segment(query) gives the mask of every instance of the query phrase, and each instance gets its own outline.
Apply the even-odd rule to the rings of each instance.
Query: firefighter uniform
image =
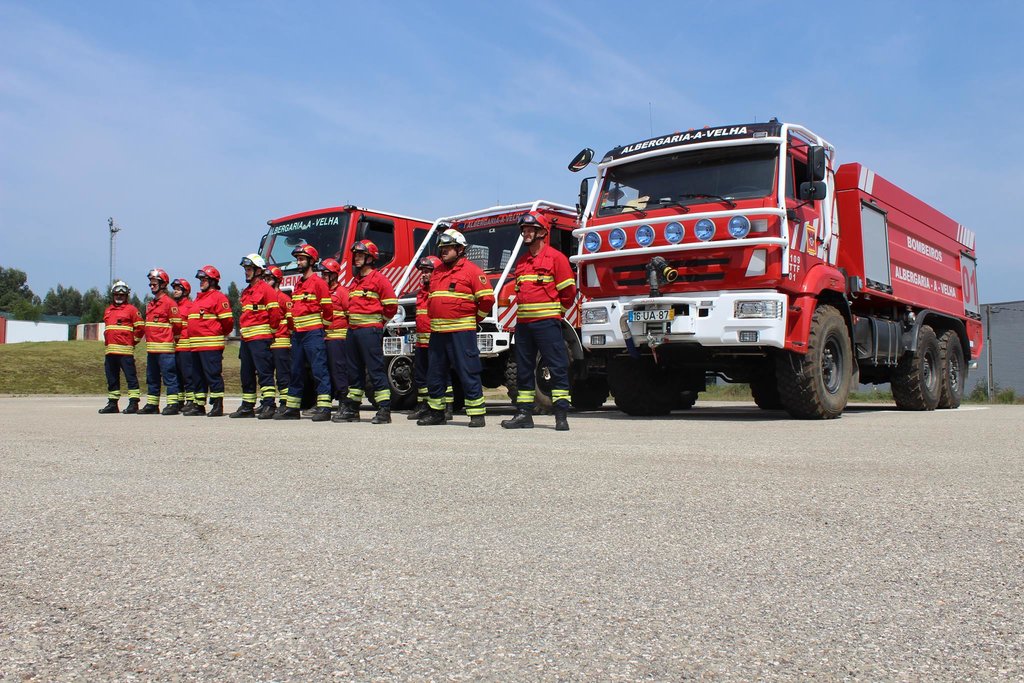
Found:
[[[187,322],[192,303],[191,299],[186,295],[177,300],[177,305],[183,324],[181,332],[175,346],[175,361],[180,383],[182,402],[188,404],[196,403],[196,393],[195,372],[193,366],[193,357],[189,343]]]
[[[330,291],[333,310],[333,316],[326,331],[326,353],[332,389],[331,395],[333,400],[344,401],[349,390],[348,377],[347,339],[348,331],[347,309],[349,304],[349,294],[347,289],[338,282]]]
[[[427,380],[429,364],[430,319],[428,309],[429,286],[421,286],[417,293],[415,325],[416,330],[413,363],[413,385],[417,392],[417,402],[421,405],[427,405],[428,395]],[[446,389],[444,401],[446,413],[450,415],[451,407],[454,400],[453,386],[449,383]],[[418,419],[422,415],[417,411],[410,415],[410,419]]]
[[[551,397],[555,408],[567,410],[571,405],[569,386],[569,360],[562,334],[562,318],[576,297],[575,275],[566,256],[546,244],[533,256],[528,250],[518,263],[514,273],[517,309],[517,320],[515,334],[515,347],[517,367],[517,403],[532,406],[535,398],[535,365],[538,352],[551,375]]]
[[[138,380],[133,349],[144,334],[144,323],[137,309],[131,304],[126,302],[122,304],[114,303],[107,307],[103,315],[105,352],[104,365],[108,391],[108,401],[117,402],[121,396],[120,381],[120,373],[124,373],[127,386],[129,404],[137,407],[140,397],[140,386]]]
[[[291,330],[287,322],[282,322],[277,329],[270,347],[272,354],[276,381],[277,397],[281,405],[285,405],[291,376]],[[287,320],[291,307],[291,297],[286,293],[275,289],[275,294],[277,298],[283,321]]]
[[[310,273],[306,278],[298,280],[292,291],[291,308],[287,318],[292,330],[291,341],[291,382],[286,400],[288,408],[301,408],[305,362],[309,361],[316,386],[317,394],[316,407],[329,409],[331,405],[330,379],[326,359],[324,326],[333,320],[333,306],[326,282],[318,274]]]
[[[476,331],[478,322],[489,314],[494,303],[493,289],[483,271],[467,258],[463,257],[450,266],[442,265],[435,269],[431,279],[427,305],[430,322],[428,383],[428,405],[432,411],[443,411],[448,380],[452,370],[457,374],[465,392],[465,411],[468,416],[482,416],[486,413],[480,377],[481,369]]]
[[[172,298],[165,292],[160,292],[156,298],[147,304],[145,320],[145,333],[147,356],[147,393],[146,404],[153,407],[146,413],[154,413],[159,404],[162,378],[166,391],[168,407],[176,407],[179,402],[179,380],[175,359],[175,344],[182,327],[179,310]]]
[[[230,304],[226,296],[219,290],[212,287],[200,292],[192,303],[188,316],[188,327],[189,345],[193,354],[193,362],[197,365],[195,376],[201,379],[207,397],[214,406],[222,404],[224,396],[224,382],[222,373],[224,348],[226,343],[226,337],[234,328],[234,320]],[[200,396],[197,392],[197,404]]]
[[[374,390],[374,399],[380,409],[390,410],[390,389],[384,366],[383,347],[383,329],[385,321],[394,316],[397,310],[398,301],[390,281],[377,270],[371,270],[367,275],[355,277],[349,291],[348,314],[349,331],[347,348],[349,361],[348,365],[349,387],[347,397],[350,405],[357,406],[362,403],[366,375],[368,374]]]
[[[272,344],[275,332],[280,326],[282,315],[277,293],[270,285],[257,276],[240,293],[241,314],[239,320],[239,326],[242,342],[239,349],[241,386],[243,407],[253,408],[257,400],[257,391],[263,407],[273,402],[276,391],[274,386]]]

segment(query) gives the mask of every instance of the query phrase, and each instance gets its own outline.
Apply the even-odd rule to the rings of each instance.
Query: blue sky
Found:
[[[268,218],[347,202],[427,218],[504,203],[541,198],[573,204],[579,179],[564,166],[583,145],[599,151],[671,130],[778,118],[807,125],[835,144],[839,161],[859,161],[977,232],[982,301],[1023,300],[1024,225],[1016,205],[1024,187],[1024,57],[1024,4],[1016,2],[717,3],[713,2],[381,2],[167,2],[0,2],[0,265],[28,271],[30,287],[40,295],[54,285],[103,286],[108,276],[107,216],[119,222],[117,273],[141,294],[146,291],[144,273],[154,265],[186,278],[207,262],[241,283],[240,257],[256,248]]]

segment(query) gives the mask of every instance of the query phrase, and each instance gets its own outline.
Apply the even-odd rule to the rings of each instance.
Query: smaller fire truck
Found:
[[[529,212],[549,226],[547,244],[569,256],[576,253],[577,247],[573,232],[577,225],[576,210],[565,205],[539,200],[534,202],[499,206],[441,218],[435,221],[396,288],[401,294],[399,313],[389,326],[383,349],[387,356],[393,403],[397,408],[413,406],[416,398],[412,382],[412,360],[415,338],[415,296],[421,282],[415,265],[422,256],[437,254],[435,233],[450,226],[464,233],[467,243],[466,256],[483,270],[492,282],[496,301],[492,313],[479,325],[478,342],[482,365],[482,384],[489,389],[505,385],[513,401],[516,393],[516,361],[513,349],[517,307],[513,272],[523,246],[517,221]],[[589,378],[586,373],[585,353],[579,337],[579,297],[563,319],[563,334],[571,361],[572,403],[582,409],[598,408],[608,398],[608,388],[603,376]],[[550,375],[537,358],[537,409],[550,408]]]
[[[914,411],[956,407],[961,403],[970,360],[978,358],[982,344],[974,233],[857,162],[837,166],[833,146],[806,127],[773,121],[678,132],[611,149],[599,164],[593,193],[586,178],[581,184],[580,252],[575,256],[582,293],[589,299],[583,306],[582,343],[604,368],[617,406],[633,415],[655,415],[691,406],[710,373],[729,381],[749,383],[756,403],[763,409],[783,408],[796,418],[828,419],[840,416],[855,383],[890,383],[897,407]],[[585,149],[569,166],[574,172],[587,168],[594,152]]]

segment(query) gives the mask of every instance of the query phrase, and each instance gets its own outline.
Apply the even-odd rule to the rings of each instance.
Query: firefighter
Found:
[[[106,309],[103,316],[105,353],[104,366],[108,390],[108,400],[106,405],[97,412],[101,414],[118,413],[118,401],[120,397],[120,373],[124,373],[128,391],[128,404],[123,414],[133,414],[139,411],[140,391],[133,350],[144,333],[144,323],[137,308],[127,301],[131,291],[125,282],[117,280],[111,288],[112,302]]]
[[[291,330],[285,321],[291,308],[291,297],[286,293],[280,290],[280,285],[283,279],[283,271],[277,266],[270,265],[264,273],[264,279],[272,288],[276,294],[282,316],[282,320],[277,329],[270,347],[274,365],[274,372],[276,380],[276,398],[284,406],[290,382],[291,360]],[[273,419],[277,408],[273,399],[264,404],[257,413],[257,419]]]
[[[281,310],[276,291],[262,279],[266,264],[260,255],[253,253],[242,258],[239,265],[243,266],[246,285],[240,295],[241,312],[238,324],[242,341],[239,348],[240,368],[240,379],[242,387],[242,401],[240,407],[230,414],[229,418],[256,418],[255,408],[258,388],[260,400],[260,412],[266,411],[268,403],[272,403],[276,394],[273,373],[273,356],[270,349],[275,333],[281,322]]]
[[[287,315],[287,320],[292,330],[291,343],[291,380],[285,405],[280,406],[274,416],[275,420],[297,420],[301,418],[300,410],[303,390],[304,369],[307,359],[310,364],[317,391],[316,407],[311,419],[316,422],[330,420],[331,405],[330,380],[326,359],[324,326],[333,319],[333,307],[327,284],[314,270],[319,256],[317,250],[311,244],[301,244],[291,252],[302,274],[298,282],[294,285],[290,310]]]
[[[321,269],[326,279],[332,302],[333,318],[326,332],[326,354],[332,390],[332,401],[337,399],[339,413],[347,396],[348,386],[346,338],[348,331],[347,311],[349,300],[348,290],[340,284],[341,265],[335,258],[322,259]]]
[[[153,299],[147,304],[145,320],[145,333],[147,356],[147,403],[137,414],[149,414],[175,415],[180,413],[179,394],[179,380],[175,359],[175,345],[182,326],[179,310],[168,294],[169,276],[163,269],[153,268],[147,275]],[[163,411],[158,410],[161,387],[161,378],[166,389],[167,404]]]
[[[183,322],[182,329],[175,346],[175,361],[181,387],[181,415],[189,415],[195,408],[195,383],[194,370],[192,361],[193,357],[188,341],[187,322],[192,302],[190,298],[191,287],[187,280],[182,278],[177,278],[171,282],[170,295],[174,299],[179,311],[179,315]]]
[[[441,263],[431,276],[428,309],[431,325],[429,344],[428,395],[429,413],[416,422],[422,426],[445,424],[444,397],[450,371],[454,369],[464,389],[466,414],[470,416],[470,427],[485,427],[485,407],[480,376],[481,370],[476,331],[478,323],[489,314],[494,304],[493,290],[486,276],[478,266],[465,257],[466,241],[462,233],[451,227],[442,232],[437,241]]]
[[[423,256],[416,265],[422,277],[416,300],[415,337],[413,385],[417,392],[418,399],[417,408],[406,417],[410,420],[417,420],[426,415],[429,410],[427,400],[428,396],[427,377],[429,364],[428,357],[428,350],[430,334],[430,318],[427,310],[430,279],[435,269],[441,265],[441,260],[434,256]],[[454,398],[453,389],[449,383],[445,396],[445,416],[447,421],[452,418],[452,406]]]
[[[202,378],[210,404],[210,410],[205,414],[209,417],[223,416],[224,384],[222,372],[226,336],[234,328],[234,320],[229,300],[220,290],[219,282],[221,277],[218,269],[210,264],[199,269],[195,276],[200,285],[200,291],[193,302],[188,318],[189,345],[194,355],[193,362],[198,364],[196,376]],[[200,409],[191,412],[192,415],[200,415],[204,412]]]
[[[551,377],[551,395],[555,416],[555,430],[568,431],[567,412],[570,407],[569,374],[569,359],[562,333],[562,318],[576,297],[575,275],[566,256],[544,242],[549,229],[538,217],[528,213],[519,218],[519,226],[523,242],[529,250],[520,260],[515,269],[515,289],[517,296],[517,320],[515,332],[515,346],[517,369],[516,415],[512,418],[501,422],[501,426],[509,430],[534,427],[532,413],[535,396],[535,365],[538,352]]]
[[[384,366],[383,345],[383,324],[396,314],[398,301],[390,281],[373,267],[380,253],[375,244],[367,239],[354,243],[351,249],[353,280],[349,293],[348,312],[349,333],[347,342],[349,387],[345,404],[334,419],[339,422],[359,421],[359,410],[364,394],[365,379],[368,374],[374,389],[374,399],[379,409],[370,423],[375,424],[390,423],[390,390]]]

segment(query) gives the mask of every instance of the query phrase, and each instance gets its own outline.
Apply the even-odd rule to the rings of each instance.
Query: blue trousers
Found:
[[[120,398],[120,375],[122,371],[125,376],[129,399],[140,399],[140,388],[138,380],[134,355],[106,354],[104,361],[104,368],[107,381],[109,400],[116,401]]]
[[[347,397],[352,402],[361,403],[364,395],[365,378],[368,374],[374,390],[374,398],[379,408],[390,408],[390,388],[384,367],[383,345],[383,328],[363,327],[361,328],[349,329],[347,342],[349,387]]]
[[[200,406],[205,405],[209,388],[203,371],[199,351],[191,351],[191,357],[190,362],[192,379],[195,401]]]
[[[571,405],[569,381],[569,360],[561,330],[561,321],[554,319],[545,319],[527,323],[517,322],[515,334],[515,345],[517,368],[517,404],[533,404],[535,397],[535,380],[536,358],[539,351],[543,363],[549,370],[551,377],[551,393],[552,403],[557,407],[568,409]]]
[[[243,341],[239,347],[240,369],[240,380],[242,391],[242,401],[246,403],[255,404],[257,399],[257,388],[263,402],[272,401],[276,393],[274,386],[273,363],[273,356],[270,350],[271,339]]]
[[[158,405],[161,388],[161,377],[166,389],[168,404],[175,404],[179,402],[179,383],[174,353],[147,353],[147,370],[146,374],[147,388],[147,404]]]
[[[326,344],[327,359],[332,388],[332,398],[340,401],[345,399],[349,390],[348,375],[347,341],[343,339],[327,339]]]
[[[325,336],[322,328],[301,332],[293,332],[291,339],[291,354],[292,358],[291,379],[287,399],[287,406],[291,408],[301,408],[305,364],[308,359],[317,389],[317,407],[331,407],[331,390],[330,379],[326,361]]]
[[[434,410],[444,410],[445,392],[449,385],[449,376],[454,371],[462,384],[465,396],[465,410],[467,415],[484,415],[486,411],[484,401],[480,376],[481,366],[475,330],[444,333],[431,332],[429,347],[429,364],[427,377],[428,395],[428,406]]]
[[[273,358],[276,380],[277,394],[282,404],[286,403],[291,377],[291,350],[289,346],[288,348],[271,348]]]
[[[194,352],[193,361],[198,366],[203,383],[207,390],[206,394],[209,399],[223,399],[225,388],[222,373],[223,349],[211,350]]]
[[[195,401],[195,376],[193,366],[193,354],[189,351],[176,351],[175,356],[176,365],[181,383],[181,393],[184,401]]]
[[[413,385],[417,392],[417,401],[427,401],[428,397],[427,379],[429,368],[429,347],[416,346],[414,350]],[[445,403],[450,404],[454,402],[454,394],[452,385],[449,381],[445,395]]]

